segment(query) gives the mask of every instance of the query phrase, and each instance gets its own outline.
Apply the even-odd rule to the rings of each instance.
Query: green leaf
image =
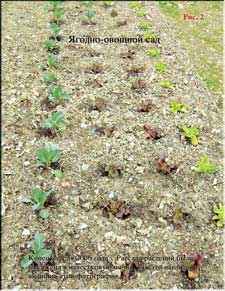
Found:
[[[52,128],[52,125],[50,121],[48,120],[44,120],[43,125],[43,127],[47,129]]]
[[[87,11],[83,13],[85,14],[84,15],[90,20],[95,16],[96,12],[94,11]]]
[[[44,248],[45,244],[45,240],[46,241],[44,236],[42,234],[38,234],[36,235],[35,235],[34,239],[31,243],[31,246],[34,252],[35,253],[36,253],[40,250]]]
[[[24,256],[21,261],[21,267],[24,268],[28,268],[33,262],[33,260],[31,258],[32,254],[28,254]]]
[[[65,11],[61,9],[58,9],[53,12],[54,16],[54,19],[58,20],[64,15]]]
[[[170,100],[170,105],[169,112],[174,113],[183,112],[187,112],[188,107],[187,104],[177,103],[177,101],[175,100]]]
[[[56,124],[62,123],[64,120],[64,116],[62,112],[57,112],[54,114],[52,114],[51,119],[52,122]]]
[[[135,13],[140,17],[144,17],[146,14],[144,10],[139,10]]]
[[[95,1],[82,1],[82,5],[88,8],[93,6],[94,2]]]
[[[49,73],[45,74],[44,79],[44,81],[50,83],[51,82],[55,82],[56,81],[56,77],[55,73],[51,72],[47,72]]]
[[[160,86],[164,88],[173,89],[174,87],[172,83],[168,80],[159,80],[158,82]]]
[[[54,151],[52,159],[52,162],[57,162],[59,159],[61,155],[61,153],[59,149],[55,150]]]
[[[160,51],[157,49],[149,49],[145,51],[146,53],[147,54],[154,57],[159,58],[160,56]]]
[[[32,199],[31,198],[23,197],[21,200],[21,202],[26,203],[32,203]]]
[[[151,24],[147,22],[141,21],[139,24],[139,28],[143,30],[146,30],[152,27],[152,24]]]
[[[167,69],[166,65],[161,62],[157,62],[156,65],[156,67],[157,71],[161,72],[165,72]]]
[[[46,209],[42,209],[39,213],[40,217],[44,218],[42,219],[47,219],[49,216],[48,210]]]
[[[196,136],[192,136],[191,139],[191,144],[193,145],[197,145],[198,144],[198,140]]]
[[[60,181],[63,177],[63,172],[61,170],[57,169],[53,171],[53,173],[57,179],[58,178]]]
[[[210,173],[215,174],[217,172],[217,168],[215,164],[211,164],[207,155],[203,155],[199,161],[198,162],[198,166],[196,167],[194,167],[195,172],[198,173]]]
[[[40,187],[36,187],[33,191],[32,194],[32,198],[35,202],[39,203],[41,201],[42,197],[42,191]]]
[[[42,249],[40,250],[36,253],[36,258],[47,258],[51,257],[52,253],[52,250]]]
[[[41,208],[41,203],[36,203],[38,204],[34,204],[32,207],[32,211],[39,210],[37,209]]]

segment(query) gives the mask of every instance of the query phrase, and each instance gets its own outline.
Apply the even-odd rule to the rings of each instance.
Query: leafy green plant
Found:
[[[96,13],[96,12],[91,10],[89,11],[85,11],[84,14],[88,19],[89,21],[90,22],[95,15]]]
[[[45,48],[49,51],[52,51],[59,48],[59,45],[53,40],[47,40],[45,44]]]
[[[148,49],[145,51],[147,55],[149,55],[153,57],[159,58],[160,56],[160,51],[157,49]]]
[[[217,171],[217,166],[214,164],[210,163],[208,155],[204,154],[198,162],[198,166],[196,167],[191,168],[197,173],[210,173],[215,174]]]
[[[44,76],[44,81],[47,83],[52,83],[56,82],[57,78],[55,73],[50,71],[51,72],[47,72]]]
[[[45,144],[45,147],[43,148],[39,148],[37,151],[37,156],[38,160],[37,163],[37,167],[41,167],[39,166],[45,167],[49,167],[54,163],[55,163],[60,159],[61,155],[61,151],[55,145],[49,144]]]
[[[94,2],[95,1],[82,1],[82,5],[86,7],[87,8],[89,8],[93,6]]]
[[[55,38],[58,36],[61,31],[60,25],[59,27],[56,23],[51,23],[50,28],[52,33]]]
[[[141,10],[137,10],[136,12],[137,16],[142,17],[146,16],[146,12],[145,11],[140,9]]]
[[[157,62],[155,66],[157,71],[162,72],[166,72],[167,68],[167,66],[161,62]]]
[[[52,101],[66,100],[70,97],[69,96],[66,92],[63,91],[61,86],[56,86],[50,85],[49,88],[49,92],[50,94],[49,99]]]
[[[218,208],[215,207],[214,210],[215,215],[214,215],[212,219],[217,221],[217,223],[216,221],[217,227],[223,227],[225,220],[225,207],[221,204],[223,203],[219,203]]]
[[[172,83],[168,80],[161,80],[157,82],[159,83],[159,85],[164,88],[171,89],[175,88],[174,87]]]
[[[184,112],[182,113],[187,112],[188,109],[188,105],[186,104],[179,103],[175,100],[170,100],[170,105],[169,112],[173,113]]]
[[[146,40],[148,40],[152,38],[157,38],[157,35],[156,34],[152,34],[148,32],[146,32],[145,34],[144,32],[143,38]]]
[[[152,25],[151,24],[147,22],[141,21],[139,24],[139,28],[143,30],[146,30],[152,27]]]
[[[62,6],[62,2],[60,1],[49,1],[47,5],[43,7],[45,8],[43,9],[50,11],[58,9]]]
[[[58,10],[54,10],[53,13],[53,21],[57,22],[58,21],[60,20],[60,17],[61,19],[65,12],[63,9],[56,9]]]
[[[198,143],[198,141],[197,136],[199,135],[199,131],[198,128],[194,127],[187,128],[185,125],[183,125],[179,128],[184,132],[184,136],[189,139],[190,139],[192,145],[197,145]]]
[[[58,58],[57,57],[53,55],[49,55],[47,59],[47,65],[48,65],[50,69],[54,68],[58,68],[57,67]]]
[[[103,5],[105,5],[103,6],[107,8],[108,7],[112,7],[114,4],[114,2],[110,1],[104,1]]]
[[[45,204],[49,196],[53,191],[54,190],[51,190],[47,192],[43,192],[40,187],[36,187],[33,191],[31,197],[27,198],[27,197],[22,198],[21,202],[26,203],[31,203],[33,204],[32,209],[32,211],[39,211],[39,216],[43,218],[43,219],[47,219],[49,215],[48,211],[49,210],[45,209]]]
[[[52,114],[50,120],[44,120],[43,125],[44,128],[49,129],[55,129],[61,131],[65,130],[65,126],[63,125],[64,117],[63,113],[61,112],[57,112],[54,114]]]
[[[34,240],[30,242],[30,244],[32,251],[23,257],[21,261],[21,267],[24,268],[28,268],[31,264],[36,263],[38,263],[37,264],[45,259],[50,258],[52,255],[52,250],[48,249],[45,249],[45,244],[46,240],[44,236],[41,234],[37,234],[36,236],[35,234]]]
[[[133,3],[132,1],[130,7],[134,9],[140,8],[141,7],[141,3],[137,1],[133,1]]]

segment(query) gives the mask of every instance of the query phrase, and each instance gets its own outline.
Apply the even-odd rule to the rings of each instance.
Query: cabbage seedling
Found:
[[[60,159],[61,155],[61,151],[55,145],[49,144],[45,144],[45,147],[43,148],[39,148],[37,151],[37,156],[38,160],[37,163],[37,167],[49,167],[54,163],[55,163]]]
[[[59,21],[62,16],[64,15],[65,11],[62,9],[56,9],[58,10],[54,10],[53,13],[53,21],[55,22]]]
[[[44,128],[49,129],[55,129],[61,131],[65,130],[65,126],[63,125],[64,117],[63,113],[61,112],[57,112],[54,114],[52,114],[50,120],[44,120],[43,125]]]
[[[159,85],[164,88],[171,89],[175,88],[174,87],[172,83],[168,80],[161,80],[157,82],[159,83]]]
[[[49,51],[52,51],[59,48],[59,45],[53,40],[47,40],[45,44],[45,48]]]
[[[191,168],[197,173],[210,173],[215,174],[217,172],[217,168],[215,164],[210,163],[208,155],[204,154],[198,162],[198,166],[196,167]]]
[[[212,219],[218,221],[216,222],[217,226],[218,227],[223,227],[225,220],[225,207],[221,204],[223,203],[219,203],[218,208],[214,208],[214,213],[217,215],[214,215]]]
[[[47,59],[47,64],[50,69],[55,68],[59,67],[57,66],[58,58],[57,57],[53,55],[49,55]]]
[[[45,6],[44,7],[45,10],[49,11],[53,11],[60,8],[62,6],[62,2],[60,1],[49,1],[47,5]]]
[[[186,104],[179,103],[175,100],[170,100],[170,105],[169,112],[173,113],[177,114],[175,113],[182,112],[187,112],[188,108],[188,105]]]
[[[52,33],[55,38],[58,36],[61,30],[61,28],[55,23],[51,23],[50,28]]]
[[[192,145],[197,145],[198,143],[198,141],[197,136],[199,135],[199,131],[198,128],[194,127],[187,128],[185,125],[183,125],[179,128],[184,132],[184,136],[189,139],[190,139]]]
[[[145,51],[147,55],[154,56],[152,57],[159,58],[160,56],[160,51],[157,49],[149,49]]]
[[[152,27],[152,24],[151,24],[147,22],[141,21],[139,24],[139,28],[143,30],[146,30]]]
[[[43,79],[45,79],[43,80],[47,83],[55,83],[57,79],[56,76],[56,74],[52,72],[49,72],[45,74]]]
[[[84,14],[88,19],[90,23],[92,19],[95,15],[97,13],[94,11],[85,11]]]
[[[36,211],[35,210],[39,211],[39,216],[43,218],[43,219],[47,219],[49,215],[48,210],[44,208],[44,205],[47,200],[49,195],[54,191],[52,190],[51,190],[47,192],[42,192],[41,188],[39,187],[37,187],[33,190],[32,194],[30,198],[25,198],[27,197],[22,198],[21,202],[26,203],[31,203],[33,204],[32,209],[32,211]]]
[[[36,236],[35,234],[34,240],[30,242],[30,244],[32,251],[23,257],[21,261],[21,267],[24,268],[28,268],[31,264],[35,263],[38,264],[38,263],[43,261],[43,259],[47,259],[51,257],[52,255],[52,250],[48,249],[45,249],[45,244],[46,240],[44,236],[41,234],[37,234]]]
[[[155,68],[156,66],[156,70],[160,72],[166,72],[167,68],[166,65],[161,62],[157,62]]]
[[[93,6],[94,2],[95,1],[82,1],[82,5],[86,7],[87,8],[89,8]]]
[[[50,94],[49,99],[52,101],[66,100],[70,97],[69,96],[66,92],[63,91],[61,86],[56,86],[50,85],[49,88],[49,92]]]

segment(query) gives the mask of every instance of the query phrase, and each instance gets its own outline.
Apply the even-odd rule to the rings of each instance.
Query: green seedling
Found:
[[[93,6],[94,2],[95,1],[82,1],[82,5],[87,8],[89,8]]]
[[[153,26],[151,24],[147,22],[141,21],[139,24],[139,28],[143,30],[147,30]]]
[[[47,5],[45,6],[44,7],[45,10],[49,11],[53,11],[60,8],[62,6],[62,2],[60,1],[49,1]]]
[[[194,127],[187,128],[185,125],[183,125],[179,128],[183,131],[185,138],[191,139],[190,140],[192,145],[197,145],[198,143],[198,141],[197,136],[199,135],[199,131],[198,128]]]
[[[64,117],[63,113],[61,112],[57,112],[54,114],[52,114],[50,120],[44,120],[43,125],[44,128],[49,129],[55,129],[60,131],[64,131],[65,130],[65,126],[63,125]]]
[[[54,190],[51,190],[47,192],[42,192],[41,188],[40,187],[36,187],[33,191],[31,197],[29,198],[26,197],[22,198],[21,202],[26,203],[31,203],[33,204],[32,209],[32,211],[39,211],[39,216],[43,218],[43,219],[47,219],[49,215],[48,211],[49,210],[45,209],[45,204],[49,196],[53,191]]]
[[[136,12],[137,16],[142,17],[146,16],[146,12],[143,10],[139,10],[137,11]]]
[[[57,22],[58,21],[60,20],[60,17],[61,19],[65,12],[63,9],[56,9],[58,10],[54,10],[53,13],[53,20]]]
[[[49,167],[54,163],[55,163],[60,159],[61,155],[61,151],[55,145],[49,144],[45,144],[45,147],[43,148],[39,148],[37,151],[37,156],[38,160],[37,163],[37,167]]]
[[[63,172],[61,170],[57,169],[56,170],[52,170],[51,173],[54,174],[57,179],[60,180],[63,178]]]
[[[61,86],[56,86],[50,85],[49,88],[49,94],[50,92],[49,100],[53,101],[66,100],[70,97],[69,96],[66,92],[63,91]]]
[[[47,72],[44,76],[44,78],[43,78],[46,83],[55,83],[57,79],[56,74],[53,72]]]
[[[216,223],[217,227],[223,227],[225,220],[225,207],[221,204],[223,203],[219,203],[218,208],[214,208],[214,213],[217,215],[214,215],[212,219],[217,221]]]
[[[61,28],[55,23],[51,23],[50,28],[52,33],[55,38],[58,36],[61,31]]]
[[[44,236],[41,234],[37,234],[36,236],[35,234],[34,240],[30,242],[30,244],[32,251],[23,257],[21,261],[21,267],[24,268],[28,268],[31,264],[35,263],[38,264],[42,262],[43,262],[43,258],[45,260],[50,258],[52,255],[52,250],[48,249],[45,249],[45,244],[46,240]]]
[[[175,88],[174,87],[172,83],[168,80],[161,80],[157,82],[159,83],[159,85],[164,88],[171,89]]]
[[[59,45],[53,40],[47,40],[45,44],[45,48],[49,51],[52,51],[59,48]]]
[[[56,56],[52,55],[49,55],[47,61],[47,63],[41,64],[41,69],[46,70],[49,68],[50,69],[57,68],[57,64],[58,60]]]
[[[187,112],[188,108],[188,105],[186,104],[179,103],[175,100],[170,100],[170,105],[169,112],[174,113],[183,112],[183,113]]]
[[[145,51],[147,55],[149,55],[153,57],[158,58],[160,57],[160,51],[157,49],[149,49]]]
[[[132,9],[137,9],[141,7],[141,3],[137,1],[133,1],[130,6]]]
[[[161,62],[157,62],[155,66],[157,71],[162,72],[166,72],[167,68],[167,66]]]
[[[85,11],[84,14],[88,19],[89,21],[90,22],[95,15],[97,13],[94,11]]]
[[[157,38],[157,35],[156,34],[152,34],[148,32],[147,32],[145,33],[144,33],[143,37],[145,40],[149,40],[153,38]]]
[[[109,8],[107,7],[112,7],[114,4],[114,2],[110,1],[104,1],[103,5],[105,6],[103,7]]]
[[[217,171],[217,166],[214,164],[210,163],[208,155],[204,154],[198,162],[198,166],[196,167],[191,168],[197,173],[210,173],[215,174]]]

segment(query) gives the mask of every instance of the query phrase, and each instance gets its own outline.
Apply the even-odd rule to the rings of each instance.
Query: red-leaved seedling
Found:
[[[204,261],[203,257],[202,257],[198,252],[194,254],[193,259],[193,263],[191,267],[188,271],[188,278],[193,280],[194,279],[198,278],[199,276],[199,270],[201,265]]]

